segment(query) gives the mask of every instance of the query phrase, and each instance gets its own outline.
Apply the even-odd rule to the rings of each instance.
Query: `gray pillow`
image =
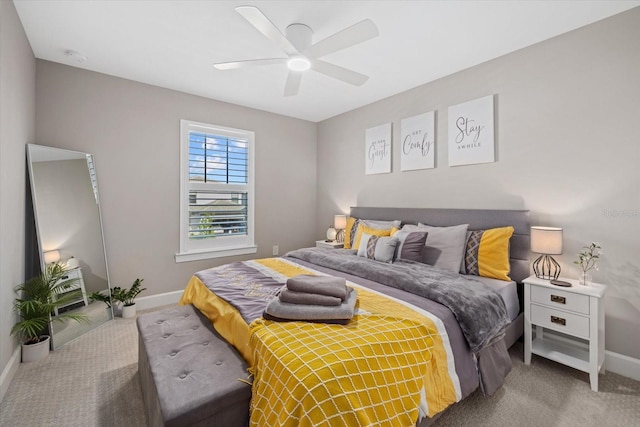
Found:
[[[420,262],[422,262],[423,252],[427,238],[428,232],[424,231],[405,231],[404,229],[397,232],[393,237],[396,237],[399,241],[394,259],[405,259]]]
[[[405,225],[401,231],[424,231],[428,232],[428,238],[425,245],[422,262],[451,271],[459,272],[464,253],[468,224],[464,224],[450,227],[437,227],[421,224],[417,226],[413,225]]]
[[[394,255],[399,241],[396,237],[386,237],[373,236],[363,232],[357,255],[361,257],[364,257],[387,263],[391,263],[394,259]]]

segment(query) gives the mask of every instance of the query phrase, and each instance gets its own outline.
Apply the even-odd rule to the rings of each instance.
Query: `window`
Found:
[[[254,243],[254,136],[253,132],[181,120],[181,132],[180,253],[176,254],[176,262],[254,253],[258,250]]]

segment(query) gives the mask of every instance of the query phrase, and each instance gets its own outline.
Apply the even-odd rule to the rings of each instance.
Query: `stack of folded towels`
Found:
[[[284,288],[280,291],[279,296],[273,299],[266,308],[264,315],[265,319],[280,321],[302,321],[345,324],[354,316],[357,297],[357,291],[346,285],[346,279],[330,276],[299,275],[288,279]]]

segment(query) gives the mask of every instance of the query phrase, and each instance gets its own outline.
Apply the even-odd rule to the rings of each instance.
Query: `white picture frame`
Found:
[[[401,171],[406,171],[424,169],[430,169],[435,167],[435,111],[432,111],[407,118],[401,120],[401,138],[400,142],[401,160]]]
[[[365,174],[367,175],[387,173],[391,173],[392,131],[390,122],[389,123],[366,129],[365,134]]]
[[[494,162],[495,158],[494,119],[494,95],[487,96],[452,106],[448,107],[448,152],[449,166],[455,166]]]

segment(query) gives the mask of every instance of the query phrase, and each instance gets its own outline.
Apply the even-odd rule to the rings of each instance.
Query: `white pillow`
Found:
[[[438,227],[421,224],[416,225],[405,225],[401,230],[412,231],[419,230],[428,232],[428,235],[423,252],[423,262],[444,269],[455,272],[459,272],[464,253],[468,224],[459,225],[447,227]]]

